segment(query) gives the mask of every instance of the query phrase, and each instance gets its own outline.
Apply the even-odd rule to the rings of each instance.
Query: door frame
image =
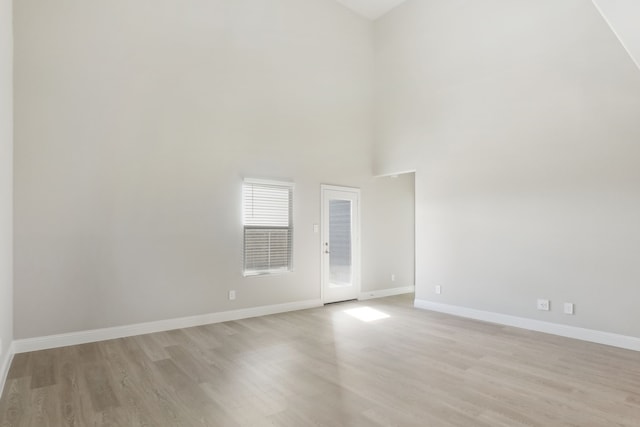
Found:
[[[324,251],[324,243],[325,231],[328,226],[328,218],[325,218],[325,205],[326,199],[325,190],[347,192],[355,195],[356,199],[357,208],[353,217],[353,239],[352,243],[353,253],[352,263],[353,273],[353,285],[357,294],[355,299],[360,299],[361,289],[361,193],[360,188],[321,184],[321,210],[320,215],[321,219],[319,253],[320,251],[320,288],[321,302],[325,305],[325,277],[326,265],[329,257],[325,256]]]

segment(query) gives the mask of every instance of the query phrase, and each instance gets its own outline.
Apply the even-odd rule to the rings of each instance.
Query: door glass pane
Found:
[[[352,267],[351,222],[352,211],[351,201],[347,200],[329,200],[329,238],[330,260],[330,283],[334,286],[350,286],[352,283]]]

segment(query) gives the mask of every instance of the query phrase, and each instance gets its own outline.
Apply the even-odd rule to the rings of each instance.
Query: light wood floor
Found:
[[[453,426],[640,426],[640,353],[413,309],[411,295],[367,301],[338,304],[316,309],[37,352],[16,355],[0,403],[0,426]],[[370,307],[388,314],[388,318],[365,323],[344,312],[357,307]]]

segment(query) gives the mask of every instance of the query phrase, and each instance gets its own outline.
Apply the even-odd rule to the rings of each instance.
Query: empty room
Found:
[[[629,0],[0,0],[0,426],[480,426],[640,426],[640,3]]]

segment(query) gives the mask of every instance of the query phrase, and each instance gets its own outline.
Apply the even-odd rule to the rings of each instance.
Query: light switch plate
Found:
[[[568,315],[573,315],[574,313],[574,304],[572,303],[564,303],[564,313]]]

